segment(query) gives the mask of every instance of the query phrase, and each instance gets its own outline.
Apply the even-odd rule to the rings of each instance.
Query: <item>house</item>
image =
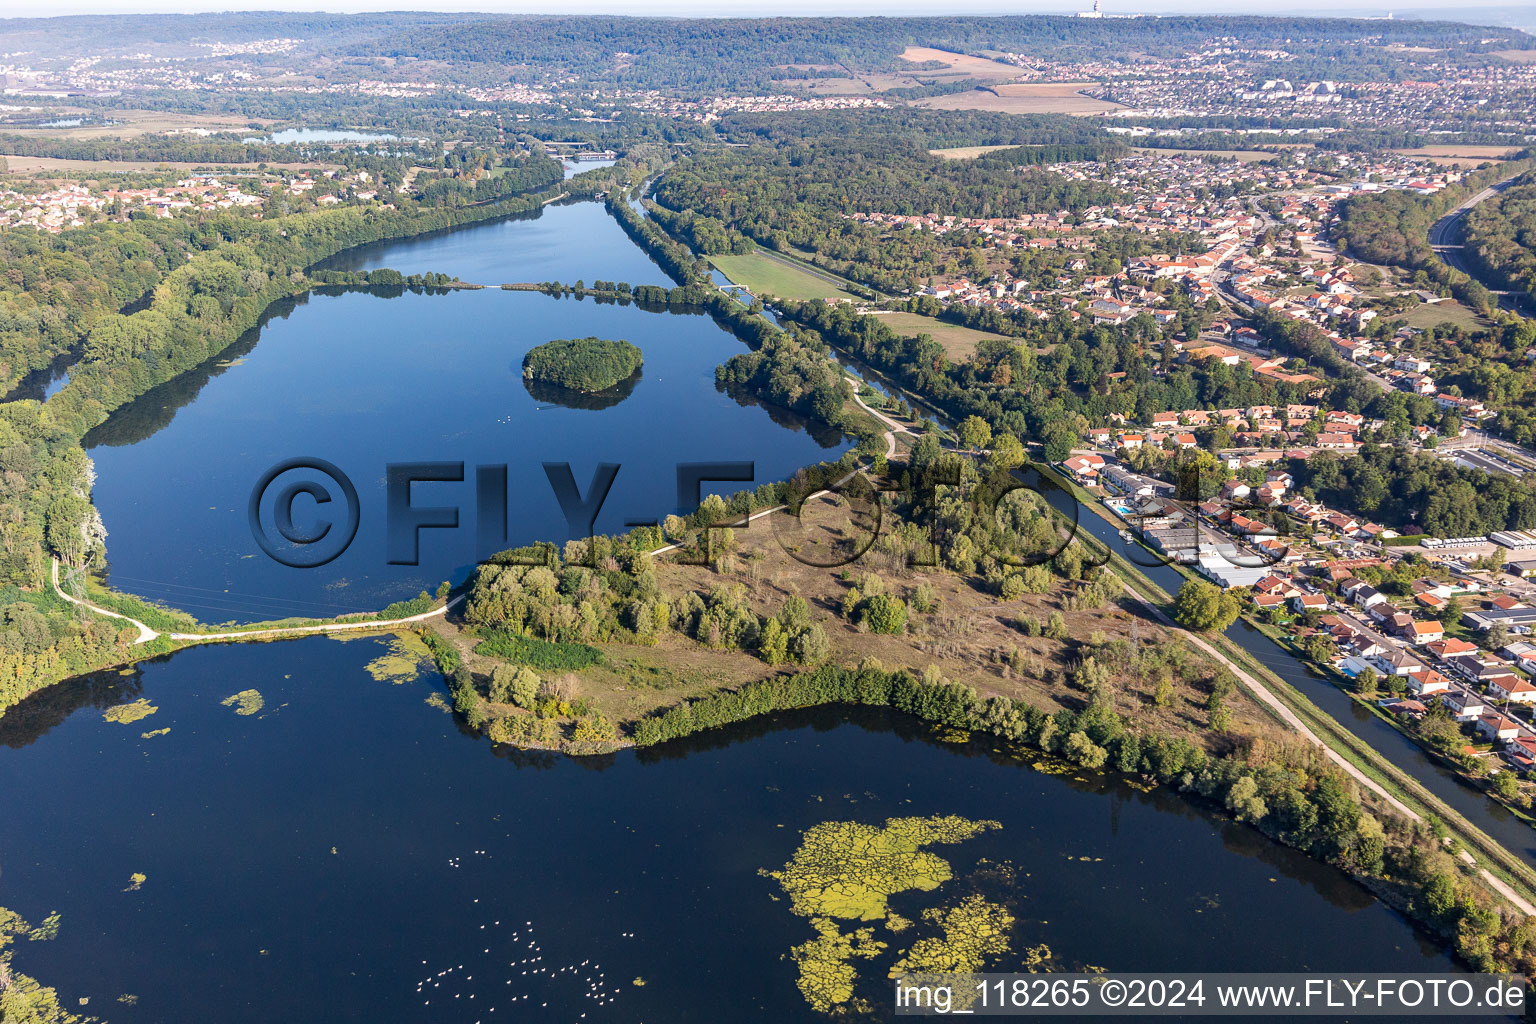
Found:
[[[1451,682],[1446,676],[1432,669],[1425,668],[1411,673],[1407,676],[1407,687],[1418,695],[1424,696],[1449,692],[1451,688]]]
[[[1501,754],[1514,770],[1521,773],[1528,773],[1536,768],[1536,738],[1521,736],[1517,736],[1507,744]]]
[[[1413,644],[1421,645],[1444,639],[1444,630],[1442,624],[1437,621],[1415,621],[1411,622],[1403,635]]]
[[[1387,602],[1387,597],[1366,582],[1357,579],[1341,588],[1341,593],[1359,607],[1368,610],[1374,606]]]
[[[1394,714],[1403,715],[1417,719],[1423,717],[1427,710],[1426,706],[1417,700],[1409,699],[1401,699],[1384,705],[1385,709]]]
[[[1373,659],[1374,663],[1386,674],[1407,678],[1418,672],[1425,670],[1429,667],[1412,654],[1400,648],[1393,647],[1388,649]]]
[[[1426,651],[1442,659],[1472,653],[1478,650],[1477,646],[1469,642],[1456,638],[1447,638],[1426,644]]]
[[[1327,608],[1329,603],[1328,598],[1321,594],[1299,594],[1291,600],[1296,613],[1303,614],[1309,611],[1321,611]]]
[[[1289,578],[1271,574],[1258,581],[1254,586],[1254,590],[1257,594],[1278,596],[1283,599],[1294,597],[1301,593],[1294,585]]]
[[[1510,673],[1489,679],[1487,693],[1490,698],[1528,704],[1536,704],[1536,685],[1532,685],[1529,681]]]
[[[1511,741],[1519,735],[1519,727],[1516,722],[1496,713],[1487,713],[1478,717],[1476,727],[1478,732],[1486,738],[1495,741]]]
[[[1485,713],[1486,705],[1482,698],[1469,690],[1453,690],[1441,696],[1442,704],[1448,709],[1456,720],[1464,723],[1474,721]]]
[[[1089,454],[1070,457],[1062,463],[1062,467],[1077,480],[1081,483],[1088,484],[1096,482],[1098,476],[1105,463],[1103,457],[1096,454]]]

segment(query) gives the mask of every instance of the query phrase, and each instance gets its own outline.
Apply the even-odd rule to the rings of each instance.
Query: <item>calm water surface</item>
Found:
[[[646,753],[587,760],[497,751],[422,701],[443,684],[433,672],[401,685],[373,680],[363,667],[386,650],[379,639],[310,640],[195,649],[127,675],[105,675],[51,688],[0,720],[0,903],[35,921],[57,909],[63,925],[56,941],[20,944],[16,964],[117,1022],[442,1021],[702,1022],[816,1020],[797,992],[787,951],[813,934],[759,869],[781,867],[813,824],[836,819],[881,824],[890,816],[948,814],[999,820],[1003,828],[937,851],[957,877],[933,894],[898,894],[891,907],[910,918],[964,890],[983,861],[1002,866],[988,884],[1015,904],[1014,969],[1024,948],[1046,942],[1062,962],[1120,969],[1455,971],[1455,966],[1406,922],[1341,875],[1166,793],[1141,793],[1110,777],[1045,775],[977,744],[939,744],[919,722],[882,712],[822,708],[719,731]],[[143,696],[160,710],[131,726],[103,721],[102,708]],[[220,700],[249,686],[264,694],[263,712],[242,718]],[[124,892],[134,871],[148,876],[140,891]],[[529,967],[571,968],[547,980]],[[140,996],[135,1007],[113,1002],[123,992]]]
[[[677,511],[678,462],[753,462],[756,484],[786,478],[802,466],[839,455],[847,446],[840,434],[716,389],[714,368],[746,347],[707,317],[498,289],[386,297],[359,291],[310,297],[278,307],[266,325],[209,365],[142,396],[85,439],[99,473],[94,497],[108,530],[112,585],[191,611],[208,622],[261,620],[291,614],[320,616],[376,608],[466,574],[476,559],[492,553],[477,546],[476,466],[507,465],[509,544],[572,537],[542,464],[567,462],[584,497],[600,462],[621,467],[595,524],[598,532],[623,532],[630,522],[651,521]],[[509,221],[356,253],[349,266],[447,270],[470,279],[502,274],[514,279],[577,278],[581,272],[544,262],[563,232],[561,259],[577,262],[586,251],[586,279],[636,279],[635,260],[666,280],[597,204],[551,208],[536,220]],[[359,492],[360,528],[342,556],[316,569],[289,568],[262,555],[248,524],[246,503],[266,469],[296,456],[318,456],[346,473]],[[552,339],[588,336],[629,339],[645,353],[641,375],[607,394],[584,397],[524,387],[520,364],[527,350]],[[418,566],[387,565],[385,467],[392,462],[464,462],[465,482],[416,484],[413,505],[460,508],[459,530],[421,530]],[[303,495],[294,504],[295,525],[312,532],[335,516]],[[720,483],[705,488],[729,493],[751,483]],[[270,502],[263,505],[264,528],[273,536]]]

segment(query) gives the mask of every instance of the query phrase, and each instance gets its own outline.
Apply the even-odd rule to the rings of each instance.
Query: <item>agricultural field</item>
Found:
[[[928,151],[932,155],[951,160],[972,159],[993,152],[1017,147],[1010,145],[983,145],[979,146],[960,147],[945,149],[932,149]]]
[[[851,295],[828,280],[762,250],[748,255],[717,255],[709,257],[711,263],[732,282],[746,288],[755,295],[769,295],[793,300],[826,299],[854,299]]]
[[[1440,165],[1473,165],[1485,162],[1497,162],[1508,159],[1514,151],[1512,147],[1489,145],[1439,145],[1405,149],[1397,149],[1392,151],[1403,155],[1423,158]]]
[[[928,47],[909,46],[900,55],[901,59],[915,63],[935,61],[947,64],[958,76],[985,79],[1010,79],[1023,74],[1022,69],[1002,62]],[[924,77],[936,77],[935,72],[925,72]]]

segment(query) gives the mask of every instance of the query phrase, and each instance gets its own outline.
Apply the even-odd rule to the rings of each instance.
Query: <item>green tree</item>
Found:
[[[992,430],[986,421],[975,415],[971,415],[962,420],[958,427],[957,433],[962,446],[969,450],[978,451],[987,447],[992,437]]]
[[[1377,693],[1378,674],[1374,668],[1367,666],[1358,673],[1355,679],[1356,689],[1359,694],[1367,699],[1374,698]]]
[[[532,708],[537,700],[540,683],[539,676],[529,667],[502,664],[493,669],[489,690],[489,698],[496,703],[510,703],[521,708]]]
[[[1240,605],[1235,597],[1214,584],[1196,580],[1188,580],[1182,585],[1175,601],[1174,618],[1182,627],[1199,632],[1221,631],[1231,625],[1239,615]]]
[[[861,621],[872,633],[892,635],[905,633],[908,610],[905,603],[899,599],[887,594],[877,594],[865,600],[860,610]]]

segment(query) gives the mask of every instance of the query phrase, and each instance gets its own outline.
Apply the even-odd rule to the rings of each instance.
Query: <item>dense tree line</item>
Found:
[[[1333,234],[1351,256],[1370,262],[1396,266],[1423,273],[1428,283],[1442,287],[1475,310],[1485,313],[1495,305],[1488,290],[1467,275],[1448,266],[1436,257],[1427,237],[1431,227],[1442,216],[1485,187],[1508,175],[1536,164],[1536,155],[1527,149],[1515,162],[1490,166],[1469,175],[1461,182],[1425,197],[1405,190],[1391,190],[1354,196],[1341,203],[1340,220]]]
[[[1471,536],[1498,530],[1529,529],[1536,527],[1536,487],[1520,478],[1461,468],[1432,454],[1373,444],[1346,459],[1321,451],[1304,460],[1288,460],[1298,488],[1307,489],[1328,505],[1354,510],[1373,520],[1401,528],[1416,527],[1434,536]]]
[[[691,221],[705,217],[727,246],[733,231],[774,250],[808,250],[816,262],[882,290],[914,290],[922,280],[945,271],[951,247],[931,233],[913,230],[891,231],[849,219],[858,213],[974,217],[1008,217],[1043,210],[1076,211],[1115,200],[1119,193],[1098,183],[1074,181],[1034,167],[943,160],[930,154],[924,144],[900,136],[869,136],[847,140],[824,137],[812,142],[709,150],[665,173],[654,193],[659,205]]]
[[[1464,237],[1468,254],[1487,276],[1509,290],[1536,293],[1536,180],[1523,180],[1496,197],[1487,200],[1472,209],[1464,219]]]
[[[795,144],[838,139],[847,142],[894,144],[901,141],[927,149],[998,145],[1036,148],[1063,154],[1062,159],[1095,159],[1091,156],[1064,155],[1095,153],[1108,157],[1118,154],[1123,144],[1089,120],[1064,115],[1020,114],[964,110],[932,110],[924,108],[896,107],[887,109],[816,110],[781,113],[733,113],[721,119],[720,132],[729,143]]]
[[[1008,742],[1051,753],[1087,768],[1137,773],[1219,805],[1272,838],[1333,864],[1372,885],[1401,892],[1397,901],[1421,923],[1448,938],[1460,957],[1483,971],[1529,962],[1532,928],[1522,917],[1502,917],[1486,892],[1464,878],[1432,827],[1396,817],[1380,818],[1363,808],[1351,782],[1327,761],[1299,750],[1215,756],[1185,740],[1151,732],[1099,701],[1050,715],[1024,702],[1003,697],[982,698],[967,687],[873,667],[854,669],[826,665],[808,672],[747,684],[736,690],[689,701],[639,721],[633,741],[644,747],[780,710],[832,703],[893,707],[927,721],[995,736]]]

